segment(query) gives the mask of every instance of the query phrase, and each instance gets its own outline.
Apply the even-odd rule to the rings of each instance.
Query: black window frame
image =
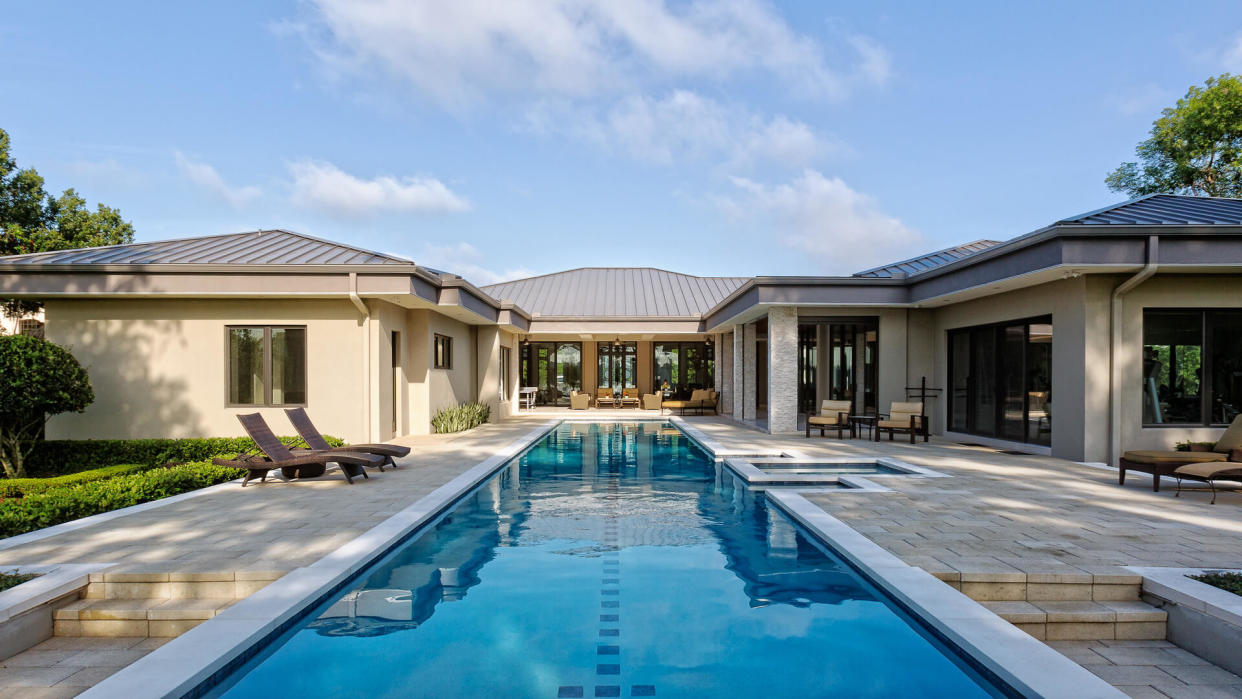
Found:
[[[1029,358],[1030,330],[1033,325],[1050,325],[1053,329],[1053,343],[1056,335],[1054,315],[1046,314],[1003,321],[951,328],[945,334],[947,388],[945,392],[945,419],[946,431],[1009,442],[1050,448],[1053,434],[1051,420],[1049,420],[1049,436],[1046,444],[1038,439],[1028,439],[1026,430],[1030,423],[1031,405],[1031,390],[1026,381],[1029,377],[1026,364]],[[966,427],[962,429],[954,429],[954,388],[956,384],[954,337],[960,335],[971,337],[977,332],[993,332],[993,341],[991,351],[993,358],[993,401],[992,430],[970,430],[970,416],[975,415],[971,406],[973,398],[968,397]],[[1004,339],[1002,335],[1005,328],[1023,326],[1023,411],[1023,437],[1019,439],[1005,434],[1003,412],[1005,403],[1002,358]],[[973,367],[979,351],[972,339],[967,342],[968,364]],[[1052,374],[1050,370],[1048,392],[1052,393]],[[1052,357],[1050,352],[1049,361],[1051,366]]]
[[[1201,343],[1200,358],[1200,420],[1192,422],[1174,422],[1148,423],[1140,410],[1140,420],[1142,428],[1228,427],[1229,422],[1212,422],[1215,392],[1214,384],[1215,380],[1215,333],[1216,325],[1209,323],[1209,318],[1215,314],[1242,314],[1242,308],[1232,307],[1144,307],[1142,311],[1142,325],[1140,333],[1140,346],[1143,352],[1148,345],[1146,334],[1149,315],[1198,314],[1199,318]]]
[[[225,326],[224,333],[225,380],[224,385],[225,395],[224,399],[226,408],[238,408],[305,407],[309,405],[309,331],[306,325],[286,324],[265,325],[253,324],[233,324]],[[263,330],[263,373],[264,389],[263,402],[245,403],[231,402],[232,371],[231,350],[231,332],[238,329]],[[303,402],[292,402],[276,403],[272,401],[273,386],[272,355],[272,330],[299,330],[303,332],[302,382],[304,398]]]
[[[510,366],[512,354],[511,348],[506,346],[500,347],[499,366],[499,399],[501,403],[506,402],[509,398],[509,387],[511,371]]]
[[[434,333],[433,336],[433,369],[444,370],[452,370],[453,366],[452,348],[454,339],[450,336]]]

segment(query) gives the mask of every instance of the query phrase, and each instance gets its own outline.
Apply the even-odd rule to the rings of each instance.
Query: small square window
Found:
[[[306,327],[258,326],[230,326],[226,328],[227,346],[227,405],[252,406],[306,405]]]
[[[452,369],[452,338],[444,335],[434,334],[434,343],[433,368],[438,369]]]

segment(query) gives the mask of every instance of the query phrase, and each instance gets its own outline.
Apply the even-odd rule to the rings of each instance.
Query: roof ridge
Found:
[[[77,252],[84,252],[108,249],[113,250],[121,248],[132,248],[137,246],[184,242],[217,238],[223,238],[243,236],[257,231],[217,234],[203,236],[192,236],[162,240],[139,241],[81,248],[69,248],[58,250],[50,250],[6,256],[0,256],[0,260]]]
[[[957,251],[970,246],[982,244],[988,244],[989,248],[1006,242],[986,238],[976,240],[923,253],[909,258],[880,265],[857,272],[851,275],[857,277],[920,260],[936,255],[953,251]],[[981,251],[964,252],[963,257],[967,257]]]
[[[597,270],[602,271],[637,270],[650,270],[685,277],[701,279],[749,279],[749,276],[716,275],[701,276],[649,266],[582,266],[573,268],[500,282],[479,287],[483,289],[554,276],[568,274],[574,272]]]

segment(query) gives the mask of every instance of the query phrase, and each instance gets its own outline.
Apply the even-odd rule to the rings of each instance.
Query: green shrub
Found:
[[[48,341],[28,335],[0,336],[0,464],[8,478],[26,477],[25,461],[49,417],[66,412],[82,412],[94,399],[87,373],[68,350]]]
[[[489,406],[477,403],[464,403],[459,405],[441,409],[432,416],[431,423],[436,433],[451,433],[465,431],[487,422],[490,415],[490,410]]]
[[[1187,440],[1175,443],[1175,450],[1188,452],[1192,450],[1192,446],[1205,447],[1210,450],[1215,446],[1216,442],[1208,442]]]
[[[239,438],[138,439],[128,440],[62,440],[38,442],[26,461],[28,472],[35,475],[51,476],[74,473],[106,466],[125,464],[161,465],[172,462],[207,461],[214,457],[253,451],[256,447],[251,439]],[[282,442],[290,446],[306,446],[301,437],[280,437]],[[345,444],[342,440],[328,436],[327,440],[333,447]]]
[[[1208,573],[1201,575],[1192,575],[1186,576],[1191,578],[1238,595],[1242,596],[1242,574],[1231,572],[1222,572],[1218,573]]]
[[[57,477],[12,479],[0,480],[0,499],[16,498],[93,481],[104,480],[118,476],[141,472],[158,467],[150,464],[124,464],[103,467]]]
[[[18,569],[10,572],[0,571],[0,592],[33,579],[40,576],[37,574],[21,573]]]
[[[12,536],[92,515],[155,500],[231,480],[240,476],[243,471],[202,462],[183,464],[50,489],[20,498],[0,500],[0,538]]]

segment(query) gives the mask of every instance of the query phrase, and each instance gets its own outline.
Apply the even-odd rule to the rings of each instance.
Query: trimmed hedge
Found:
[[[0,480],[0,499],[18,498],[55,489],[146,471],[158,467],[150,464],[120,464],[56,477],[13,479]]]
[[[1242,596],[1242,574],[1230,572],[1220,572],[1218,573],[1207,573],[1200,575],[1192,575],[1186,576],[1232,593],[1236,595]]]
[[[0,572],[0,592],[6,590],[33,579],[39,577],[37,574],[29,574],[21,573],[17,570],[10,572]]]
[[[191,439],[80,440],[39,441],[26,461],[27,472],[32,475],[51,476],[75,473],[100,467],[127,464],[161,465],[165,463],[207,461],[216,456],[232,455],[255,450],[254,442],[248,438],[195,438]],[[301,437],[280,437],[281,441],[290,446],[306,446]],[[345,444],[342,440],[328,436],[327,440],[333,447]]]
[[[22,534],[76,519],[159,499],[232,480],[240,476],[244,471],[203,462],[183,464],[81,483],[30,494],[21,498],[0,500],[0,538]]]

